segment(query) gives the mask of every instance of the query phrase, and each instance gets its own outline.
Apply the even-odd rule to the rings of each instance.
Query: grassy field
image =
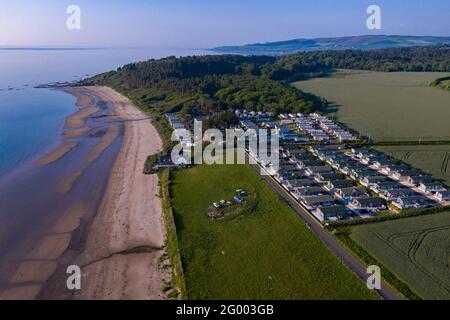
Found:
[[[204,165],[174,172],[170,189],[174,214],[185,277],[188,299],[375,299],[379,297],[369,289],[332,254],[283,201],[271,190],[251,168],[245,165],[221,165],[209,166]],[[242,210],[223,219],[210,220],[207,216],[207,209],[213,203],[222,199],[231,200],[237,188],[244,188],[249,192],[248,205]]]
[[[300,89],[323,97],[336,105],[337,112],[335,113],[339,121],[377,141],[432,140],[450,140],[450,93],[439,89],[430,86],[431,82],[438,78],[450,75],[449,73],[426,72],[421,73],[413,72],[409,73],[403,72],[388,73],[378,72],[341,70],[333,76],[326,78],[319,78],[293,83]]]
[[[427,173],[432,174],[435,178],[444,180],[447,185],[450,185],[450,146],[446,145],[441,146],[382,146],[376,147],[376,149],[408,163],[414,167],[418,168]]]
[[[437,214],[357,226],[352,228],[351,238],[363,247],[379,261],[390,269],[414,291],[425,299],[450,299],[450,209],[449,211]]]

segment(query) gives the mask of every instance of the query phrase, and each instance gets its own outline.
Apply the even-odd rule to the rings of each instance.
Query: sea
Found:
[[[212,53],[205,50],[173,48],[156,48],[146,47],[144,48],[0,48],[0,180],[24,166],[30,165],[34,160],[58,144],[65,117],[72,113],[76,110],[74,97],[59,91],[48,89],[38,89],[34,87],[44,84],[59,82],[76,81],[100,73],[112,70],[129,63],[171,56],[207,55]]]

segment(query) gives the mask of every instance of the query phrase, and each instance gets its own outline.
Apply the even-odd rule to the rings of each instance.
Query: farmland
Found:
[[[381,146],[376,148],[376,149],[405,162],[427,173],[432,174],[434,178],[444,180],[447,185],[450,185],[450,146],[446,145],[440,146],[419,146]]]
[[[330,111],[334,113],[340,121],[364,135],[369,136],[376,141],[435,140],[450,140],[450,127],[448,123],[450,116],[450,94],[444,90],[439,90],[430,86],[430,83],[438,78],[449,76],[449,73],[429,72],[401,72],[389,73],[365,71],[341,70],[330,77],[320,78],[293,83],[296,87],[306,92],[312,93],[325,98],[332,103]]]
[[[425,299],[450,299],[450,270],[449,266],[450,260],[450,210],[443,213],[378,223],[357,226],[352,228],[350,237],[363,247],[379,261],[391,270],[415,292]]]
[[[175,222],[177,227],[179,245],[184,271],[188,299],[377,299],[376,295],[371,291],[332,254],[295,214],[261,179],[248,165],[201,165],[173,172],[170,189]],[[237,188],[243,188],[249,193],[248,204],[234,214],[228,212],[226,217],[213,220],[208,218],[207,212],[213,202],[232,199]]]

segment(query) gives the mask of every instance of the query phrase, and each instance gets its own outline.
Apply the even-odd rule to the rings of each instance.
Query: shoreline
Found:
[[[147,156],[161,150],[162,142],[148,116],[135,107],[129,100],[107,87],[66,87],[58,89],[76,97],[76,111],[66,117],[64,126],[60,132],[61,142],[33,162],[33,167],[24,172],[6,193],[0,196],[0,225],[8,220],[8,212],[15,211],[14,229],[4,224],[6,234],[0,244],[5,249],[0,257],[0,299],[168,299],[161,289],[165,282],[171,279],[170,270],[162,266],[168,264],[162,257],[164,253],[165,230],[157,175],[143,175],[143,168]],[[67,266],[78,264],[82,270],[81,291],[71,291],[66,288]],[[29,207],[15,200],[30,183],[35,188]],[[93,108],[97,108],[99,113],[92,113]],[[69,122],[78,124],[70,128]],[[47,184],[43,189],[41,183]]]
[[[165,231],[157,175],[143,175],[143,168],[147,156],[159,152],[162,147],[162,142],[148,116],[135,107],[129,100],[108,87],[89,87],[89,91],[102,99],[113,103],[115,111],[125,122],[125,130],[123,143],[113,168],[103,200],[91,226],[83,252],[74,261],[82,267],[82,282],[89,284],[74,296],[81,299],[165,299],[161,289],[164,280],[169,280],[170,274],[162,268],[159,262],[164,252]]]

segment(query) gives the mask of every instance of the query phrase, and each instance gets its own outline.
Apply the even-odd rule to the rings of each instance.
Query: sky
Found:
[[[5,47],[29,46],[56,47],[150,47],[183,48],[209,48],[222,45],[228,45],[287,40],[297,38],[328,37],[370,34],[426,35],[450,36],[450,0],[339,0],[277,0],[93,0],[0,0],[0,46]],[[366,9],[371,4],[379,5],[381,12],[381,30],[368,30],[366,24],[368,16]],[[81,29],[69,30],[65,24],[70,15],[66,13],[68,5],[77,5],[80,9]]]

